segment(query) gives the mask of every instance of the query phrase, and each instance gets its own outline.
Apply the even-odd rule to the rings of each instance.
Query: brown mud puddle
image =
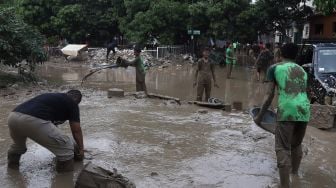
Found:
[[[84,163],[91,161],[108,169],[116,168],[124,175],[136,183],[137,187],[211,187],[267,187],[278,181],[275,154],[273,150],[274,140],[272,135],[255,126],[247,113],[243,112],[224,113],[217,110],[210,110],[204,114],[196,113],[201,107],[185,104],[179,105],[165,101],[152,99],[136,99],[130,96],[120,99],[114,98],[108,99],[104,90],[108,88],[116,87],[131,91],[135,89],[134,82],[135,76],[134,69],[125,69],[107,70],[90,78],[82,90],[84,94],[83,102],[80,104],[85,146],[88,151]],[[79,85],[79,81],[88,71],[87,65],[69,64],[46,64],[40,68],[41,74],[50,79],[64,81],[66,86],[39,91],[33,90],[28,96],[24,90],[15,96],[0,97],[0,141],[2,146],[0,150],[0,187],[71,187],[82,165],[77,163],[75,173],[57,174],[54,169],[53,155],[45,149],[31,141],[28,142],[28,152],[23,156],[20,171],[8,171],[6,165],[6,152],[11,142],[8,132],[6,120],[8,114],[15,106],[28,98],[43,92],[58,91],[65,91],[70,87]],[[300,174],[300,181],[296,183],[294,187],[336,187],[335,132],[328,132],[309,127],[304,141],[305,153]],[[245,108],[259,104],[264,94],[262,84],[253,82],[251,69],[236,67],[233,73],[234,78],[230,80],[225,79],[225,69],[218,68],[216,72],[220,89],[214,89],[214,96],[230,102],[238,100],[242,102]],[[192,87],[193,69],[189,66],[183,67],[173,66],[162,70],[154,69],[150,70],[147,75],[147,86],[151,92],[178,97],[186,101],[193,100],[195,91]],[[66,124],[60,127],[70,135],[69,128]]]

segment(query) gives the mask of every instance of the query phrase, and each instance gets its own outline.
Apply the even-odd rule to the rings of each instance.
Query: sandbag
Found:
[[[114,172],[112,172],[89,162],[89,163],[85,165],[83,169],[80,173],[77,179],[75,186],[75,188],[134,188],[136,187],[134,183],[133,183],[127,178],[117,173],[117,172],[114,168]]]

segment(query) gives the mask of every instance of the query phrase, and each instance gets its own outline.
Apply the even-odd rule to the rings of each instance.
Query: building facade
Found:
[[[319,39],[326,40],[331,39],[335,40],[336,38],[336,13],[334,13],[334,14],[326,16],[322,15],[315,15],[309,18],[309,39],[314,39],[321,40]]]

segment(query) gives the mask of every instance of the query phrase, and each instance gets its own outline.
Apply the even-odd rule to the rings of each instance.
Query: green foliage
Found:
[[[16,75],[5,73],[0,71],[0,88],[3,88],[7,86],[8,85],[16,83],[16,82],[23,81],[18,75]]]
[[[0,63],[14,66],[24,60],[26,60],[32,69],[35,63],[42,62],[46,59],[46,55],[43,49],[43,39],[39,33],[39,32],[34,29],[25,23],[17,16],[12,8],[0,8]]]
[[[257,12],[261,12],[259,20],[260,24],[264,25],[265,30],[259,30],[262,32],[273,31],[277,30],[281,32],[286,37],[286,29],[290,28],[295,21],[297,27],[302,30],[304,22],[306,21],[306,17],[313,13],[310,7],[306,6],[302,6],[302,4],[300,4],[306,0],[259,0],[256,4]]]
[[[23,1],[21,5],[24,19],[30,24],[38,28],[42,33],[48,37],[57,36],[67,38],[70,42],[81,43],[85,42],[85,38],[87,34],[91,34],[96,40],[107,40],[119,32],[118,27],[118,18],[123,16],[125,13],[124,4],[122,0],[98,0],[100,1],[86,0],[79,1],[73,0],[21,0]]]
[[[67,5],[60,9],[56,16],[51,18],[51,22],[57,32],[58,33],[62,36],[66,36],[67,39],[71,41],[78,41],[85,36],[86,31],[84,27],[81,27],[86,23],[86,19],[84,15],[82,15],[83,6],[79,4],[75,4],[73,5]]]
[[[66,5],[65,1],[59,0],[22,0],[22,2],[20,6],[21,8],[21,12],[25,22],[34,26],[42,33],[47,36],[57,35],[56,29],[55,28],[52,24],[51,20],[57,13],[62,7]]]
[[[151,1],[147,10],[145,11],[140,11],[134,14],[134,18],[129,17],[123,20],[124,25],[121,25],[121,30],[126,33],[126,36],[130,39],[137,42],[146,42],[149,36],[154,36],[158,38],[162,42],[167,44],[171,44],[182,35],[186,33],[186,21],[188,17],[188,14],[186,5],[181,3],[167,0],[161,0],[159,1]],[[134,9],[134,6],[126,7],[126,12],[133,12],[129,9]],[[132,20],[127,24],[126,23],[128,19]]]
[[[248,10],[250,4],[250,0],[228,0],[226,1],[209,1],[209,5],[205,5],[208,7],[207,14],[210,20],[210,28],[211,33],[215,34],[216,36],[229,38],[233,39],[237,39],[241,36],[237,35],[237,31],[244,29],[238,26],[247,27],[247,25],[242,25],[238,23],[239,21],[240,13],[241,15],[244,11]]]
[[[182,43],[188,37],[187,30],[192,29],[200,30],[203,36],[212,36],[218,38],[230,39],[249,42],[256,40],[258,33],[268,33],[279,29],[283,34],[293,21],[301,25],[308,13],[300,7],[300,3],[306,0],[259,0],[253,5],[250,0],[139,0],[52,0],[17,0],[22,2],[20,4],[22,14],[26,22],[33,25],[48,38],[55,39],[55,36],[62,36],[75,43],[84,43],[86,34],[91,34],[94,40],[106,41],[119,34],[134,42],[145,42],[152,36],[157,37],[161,43],[169,44],[176,43]],[[326,1],[318,0],[315,3],[320,4]]]
[[[316,6],[318,11],[320,11],[325,14],[327,14],[325,15],[331,14],[336,11],[336,0],[314,0],[314,2],[313,2]]]

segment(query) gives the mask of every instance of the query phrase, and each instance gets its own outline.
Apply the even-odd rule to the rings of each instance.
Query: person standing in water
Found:
[[[197,95],[196,100],[198,101],[202,101],[203,95],[204,91],[205,93],[205,101],[207,102],[211,95],[212,79],[214,80],[214,85],[215,87],[219,87],[216,82],[216,80],[214,68],[214,64],[210,62],[209,57],[210,49],[206,47],[206,48],[203,49],[202,54],[203,57],[197,62],[197,66],[196,70],[194,84],[194,88],[197,84]]]
[[[270,43],[267,43],[266,46],[266,48],[262,49],[262,50],[258,57],[256,61],[257,73],[257,79],[259,82],[262,78],[262,81],[265,81],[266,77],[266,72],[270,65],[271,65],[274,58],[274,56],[270,49],[271,47]]]
[[[146,73],[145,68],[143,61],[143,60],[140,55],[141,53],[141,49],[139,46],[135,46],[134,48],[134,52],[135,58],[133,61],[128,61],[124,59],[121,59],[123,63],[122,62],[122,66],[126,67],[129,66],[134,66],[136,70],[136,91],[144,91],[147,96],[148,94],[146,85],[145,80]]]
[[[78,104],[81,102],[82,96],[81,92],[77,90],[71,90],[66,93],[48,93],[37,96],[19,105],[9,114],[8,121],[9,132],[13,142],[8,151],[7,155],[8,163],[8,167],[14,169],[18,169],[20,164],[20,158],[27,150],[26,142],[28,137],[33,140],[53,153],[56,157],[56,170],[59,172],[64,172],[73,171],[74,167],[74,160],[83,160],[84,156],[84,147],[82,130],[80,124],[80,114]],[[73,139],[62,133],[56,126],[66,121],[68,119],[73,137]]]
[[[235,63],[237,62],[235,62],[236,60],[235,55],[232,43],[228,42],[227,45],[226,53],[226,57],[227,73],[227,78],[230,79],[231,77],[232,70],[234,62]]]
[[[115,37],[107,44],[107,48],[106,61],[108,61],[109,55],[111,51],[113,52],[113,56],[114,56],[116,52],[115,49],[118,45],[117,38]]]
[[[305,135],[307,124],[310,118],[310,102],[307,95],[307,74],[302,67],[294,62],[298,51],[298,46],[292,43],[288,43],[281,47],[281,52],[282,60],[281,62],[270,67],[267,72],[268,86],[268,94],[259,113],[254,120],[256,124],[260,125],[261,122],[266,111],[271,104],[275,93],[275,89],[277,89],[279,97],[278,98],[277,123],[275,131],[275,148],[277,160],[277,165],[279,169],[280,181],[281,188],[290,188],[290,171],[293,175],[297,175],[303,154],[302,149],[302,142]]]

